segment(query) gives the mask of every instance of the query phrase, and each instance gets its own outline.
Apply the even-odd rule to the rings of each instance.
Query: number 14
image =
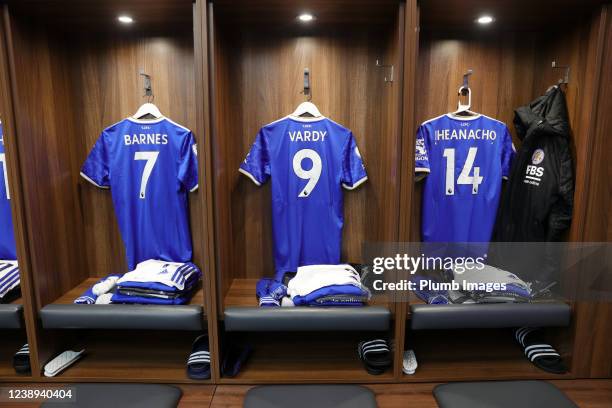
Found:
[[[473,167],[478,148],[476,147],[469,148],[467,157],[462,170],[457,180],[457,184],[462,185],[472,185],[472,194],[478,194],[478,186],[483,182],[483,178],[480,174],[480,167]],[[455,195],[455,182],[454,178],[455,172],[455,148],[446,148],[443,154],[446,159],[446,180],[445,191],[446,195]],[[473,169],[473,176],[470,175]]]

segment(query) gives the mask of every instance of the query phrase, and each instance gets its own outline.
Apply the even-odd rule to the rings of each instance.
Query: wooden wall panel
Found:
[[[397,65],[396,35],[378,30],[347,30],[342,33],[318,33],[307,36],[296,36],[264,31],[260,27],[244,29],[239,35],[222,29],[216,30],[215,51],[215,139],[214,144],[217,234],[219,242],[219,273],[224,278],[220,285],[221,293],[225,292],[232,278],[256,278],[273,275],[270,185],[259,188],[236,171],[249,150],[260,127],[292,112],[305,98],[301,93],[304,67],[309,67],[311,74],[313,101],[324,115],[351,129],[356,137],[369,174],[369,181],[357,190],[345,192],[345,224],[343,244],[343,260],[360,262],[363,242],[380,240],[393,241],[397,236],[399,136],[397,125],[398,82],[385,83],[383,70],[375,66],[376,60],[384,58]]]
[[[515,133],[512,123],[513,109],[531,101],[538,91],[534,90],[534,77],[537,70],[535,62],[536,44],[532,38],[535,34],[527,33],[467,31],[456,33],[444,33],[425,31],[420,34],[418,66],[415,95],[415,129],[424,121],[457,109],[458,96],[457,91],[462,82],[464,73],[469,69],[474,70],[469,82],[472,93],[472,110],[505,122],[513,135],[513,143],[518,147],[520,142]],[[421,216],[422,182],[417,182],[415,186],[416,192],[413,203],[410,239],[414,241],[420,241],[421,233]]]
[[[511,126],[514,108],[528,101],[532,94],[535,46],[533,42],[524,43],[525,38],[515,33],[496,32],[492,33],[435,34],[427,31],[421,33],[421,38],[416,96],[417,121],[419,124],[428,119],[456,110],[458,98],[457,91],[462,82],[462,76],[469,69],[474,70],[469,83],[472,90],[472,110],[479,112],[502,121]]]
[[[548,33],[495,31],[489,32],[467,30],[462,32],[443,34],[425,31],[421,36],[416,98],[416,126],[426,120],[456,109],[458,97],[457,90],[462,81],[462,75],[468,69],[473,69],[474,73],[470,79],[470,86],[472,90],[472,109],[506,123],[510,130],[516,147],[520,147],[521,141],[517,138],[513,123],[514,109],[524,105],[541,95],[563,75],[563,70],[553,70],[550,63],[554,60],[563,65],[568,63],[571,67],[570,83],[563,88],[566,92],[571,125],[573,130],[573,146],[580,146],[582,138],[586,131],[585,124],[589,122],[585,116],[588,110],[584,109],[586,86],[592,86],[587,79],[587,55],[591,36],[589,21],[583,20],[574,27]],[[421,184],[416,184],[417,194],[413,216],[411,239],[420,240],[420,218]],[[573,155],[577,159],[576,148]]]
[[[217,323],[216,274],[215,251],[213,181],[211,101],[212,94],[209,59],[209,38],[208,21],[209,3],[205,0],[196,0],[193,5],[194,57],[194,76],[196,116],[196,131],[199,136],[199,157],[200,195],[202,240],[201,244],[194,241],[194,245],[202,245],[202,256],[198,254],[199,250],[194,250],[195,256],[201,260],[200,264],[204,275],[205,308],[211,356],[211,379],[214,383],[220,376],[220,359],[213,356],[219,356],[219,327]],[[192,221],[192,231],[199,227]]]
[[[119,232],[110,192],[96,188],[79,177],[79,170],[103,129],[133,114],[139,106],[147,100],[143,95],[143,80],[139,73],[141,69],[151,76],[155,103],[165,116],[191,129],[195,129],[195,101],[193,47],[192,37],[188,32],[188,36],[174,37],[123,36],[97,36],[95,42],[88,38],[81,38],[74,42],[70,49],[70,60],[72,84],[70,89],[75,103],[72,112],[78,136],[72,142],[78,146],[78,152],[72,167],[72,173],[75,177],[74,181],[79,187],[79,196],[81,203],[86,241],[86,256],[88,275],[93,277],[126,272],[124,248]],[[200,214],[198,202],[194,197],[204,196],[198,191],[190,195],[192,225],[199,225]],[[200,242],[202,238],[201,228],[192,228],[193,242]],[[202,255],[198,245],[194,245],[196,263],[201,260]],[[197,142],[205,135],[195,134]]]
[[[36,335],[37,322],[34,316],[35,300],[32,281],[29,242],[24,211],[24,202],[23,191],[20,174],[20,162],[17,137],[16,139],[15,116],[12,94],[13,90],[15,71],[11,69],[12,35],[7,29],[10,25],[10,19],[7,6],[3,6],[0,24],[0,117],[3,129],[3,141],[5,149],[7,172],[11,195],[12,217],[20,271],[21,297],[11,303],[23,304],[25,329],[20,331],[17,337],[21,343],[16,347],[20,347],[27,341],[30,348],[30,364],[34,373],[39,372],[38,348],[39,344]],[[11,365],[9,376],[16,375]],[[11,355],[16,351],[12,350],[6,355]]]
[[[76,160],[78,146],[68,141],[78,139],[73,117],[70,110],[64,107],[75,106],[69,90],[70,82],[68,59],[64,51],[53,38],[52,34],[42,29],[34,29],[22,20],[16,20],[12,27],[13,35],[16,91],[14,96],[21,162],[20,170],[24,193],[24,205],[26,214],[31,260],[31,271],[37,291],[37,302],[39,306],[53,300],[88,275],[84,257],[83,232],[80,226],[80,210],[75,179],[71,166]]]
[[[144,32],[105,34],[98,33],[94,36],[54,33],[44,27],[33,29],[17,17],[15,27],[15,68],[22,73],[17,80],[20,132],[23,143],[19,150],[29,152],[22,166],[22,174],[26,181],[27,213],[31,219],[33,272],[40,306],[50,303],[89,277],[127,272],[123,243],[120,236],[109,190],[96,189],[79,176],[80,168],[103,129],[134,113],[138,106],[145,102],[141,69],[151,76],[155,103],[165,115],[195,131],[196,121],[193,32],[180,31],[164,36],[151,36]],[[195,263],[203,265],[206,249],[203,228],[201,202],[205,195],[198,191],[190,194],[191,218]],[[197,140],[205,137],[194,132]]]
[[[461,82],[461,75],[468,68],[474,69],[474,75],[470,78],[474,110],[504,121],[509,126],[516,146],[520,145],[512,122],[514,109],[527,103],[541,95],[563,75],[563,71],[551,69],[551,61],[571,67],[569,85],[563,85],[567,97],[576,180],[575,209],[573,223],[568,235],[569,241],[607,241],[609,236],[609,178],[601,177],[612,173],[607,167],[605,142],[595,142],[594,132],[609,128],[605,122],[610,108],[606,104],[606,74],[610,69],[606,61],[598,62],[598,54],[610,55],[610,41],[601,44],[600,12],[588,18],[576,18],[573,25],[543,32],[501,31],[486,32],[468,29],[447,34],[428,31],[421,33],[419,64],[415,98],[417,123],[455,109],[457,100],[456,91]],[[608,304],[579,303],[574,306],[573,328],[556,336],[559,348],[570,352],[572,373],[579,376],[609,376],[612,371],[611,360],[606,342],[610,335],[610,328],[606,316],[610,313]],[[420,240],[420,218],[421,184],[417,184],[412,218],[411,239]],[[597,78],[598,69],[603,73],[601,79]]]
[[[595,242],[610,242],[612,237],[612,163],[610,159],[612,152],[612,144],[609,139],[609,130],[612,126],[612,53],[612,20],[609,6],[602,9],[602,13],[594,18],[591,36],[594,56],[587,59],[590,63],[587,80],[593,82],[591,91],[592,101],[585,101],[584,106],[588,106],[588,102],[594,103],[587,122],[583,124],[584,132],[576,142],[580,155],[585,157],[585,162],[579,167],[580,172],[578,180],[585,180],[586,185],[578,191],[577,212],[583,215],[583,221],[572,229],[574,239]],[[612,304],[608,302],[583,301],[576,304],[575,309],[574,337],[575,347],[573,366],[579,377],[612,377],[612,349],[609,344],[612,333]],[[609,271],[604,269],[600,281],[603,287],[609,288],[610,278]]]
[[[399,123],[401,139],[400,167],[398,171],[400,176],[398,225],[398,241],[403,242],[410,241],[410,233],[412,226],[412,213],[415,206],[414,197],[415,190],[413,186],[414,180],[413,166],[414,168],[415,134],[416,129],[415,120],[415,89],[417,74],[417,60],[419,49],[419,20],[420,10],[417,0],[409,0],[400,6],[399,27],[399,44],[401,59],[399,74],[402,78],[400,93],[400,118]],[[406,318],[408,311],[408,305],[405,294],[395,294],[397,316],[395,320],[395,350],[406,350]],[[403,353],[395,353],[394,360],[395,378],[403,376],[402,370],[403,362]]]

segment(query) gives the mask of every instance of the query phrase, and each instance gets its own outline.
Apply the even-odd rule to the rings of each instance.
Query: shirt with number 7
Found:
[[[272,217],[276,279],[280,281],[286,272],[296,272],[299,266],[318,264],[339,264],[341,253],[342,229],[344,224],[342,187],[351,191],[368,179],[358,147],[351,131],[325,117],[307,118],[288,116],[267,125],[260,129],[248,154],[238,170],[259,186],[271,178],[272,188]]]
[[[129,270],[133,270],[138,263],[150,259],[178,262],[187,262],[192,260],[192,244],[189,225],[188,193],[198,189],[197,150],[192,131],[164,117],[152,120],[125,119],[105,129],[100,136],[82,167],[81,176],[99,188],[110,188],[114,207],[125,248]]]
[[[510,133],[504,123],[480,114],[472,116],[461,116],[446,114],[424,122],[419,128],[417,133],[415,161],[415,172],[427,174],[423,191],[422,212],[422,238],[424,242],[473,242],[486,243],[490,241],[498,207],[503,179],[508,177],[515,152]]]

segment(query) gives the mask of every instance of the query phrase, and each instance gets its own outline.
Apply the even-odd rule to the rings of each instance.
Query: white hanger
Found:
[[[140,106],[137,111],[132,117],[135,119],[141,119],[148,115],[153,116],[155,120],[163,117],[162,113],[160,111],[153,103],[147,102]]]
[[[299,117],[307,116],[316,118],[323,116],[316,106],[311,102],[307,101],[300,104],[297,108],[290,116]]]
[[[451,113],[451,115],[458,116],[475,116],[479,114],[470,110],[471,106],[471,89],[468,87],[461,86],[458,91],[459,98],[457,110]],[[461,104],[461,96],[463,90],[467,90],[468,98],[468,104]]]

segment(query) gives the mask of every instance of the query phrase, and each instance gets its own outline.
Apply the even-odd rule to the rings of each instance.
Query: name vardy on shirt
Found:
[[[288,134],[290,138],[291,142],[302,142],[306,141],[311,142],[317,142],[319,141],[324,142],[327,135],[327,131],[320,131],[312,130],[314,131],[307,130],[305,131],[289,131]]]

